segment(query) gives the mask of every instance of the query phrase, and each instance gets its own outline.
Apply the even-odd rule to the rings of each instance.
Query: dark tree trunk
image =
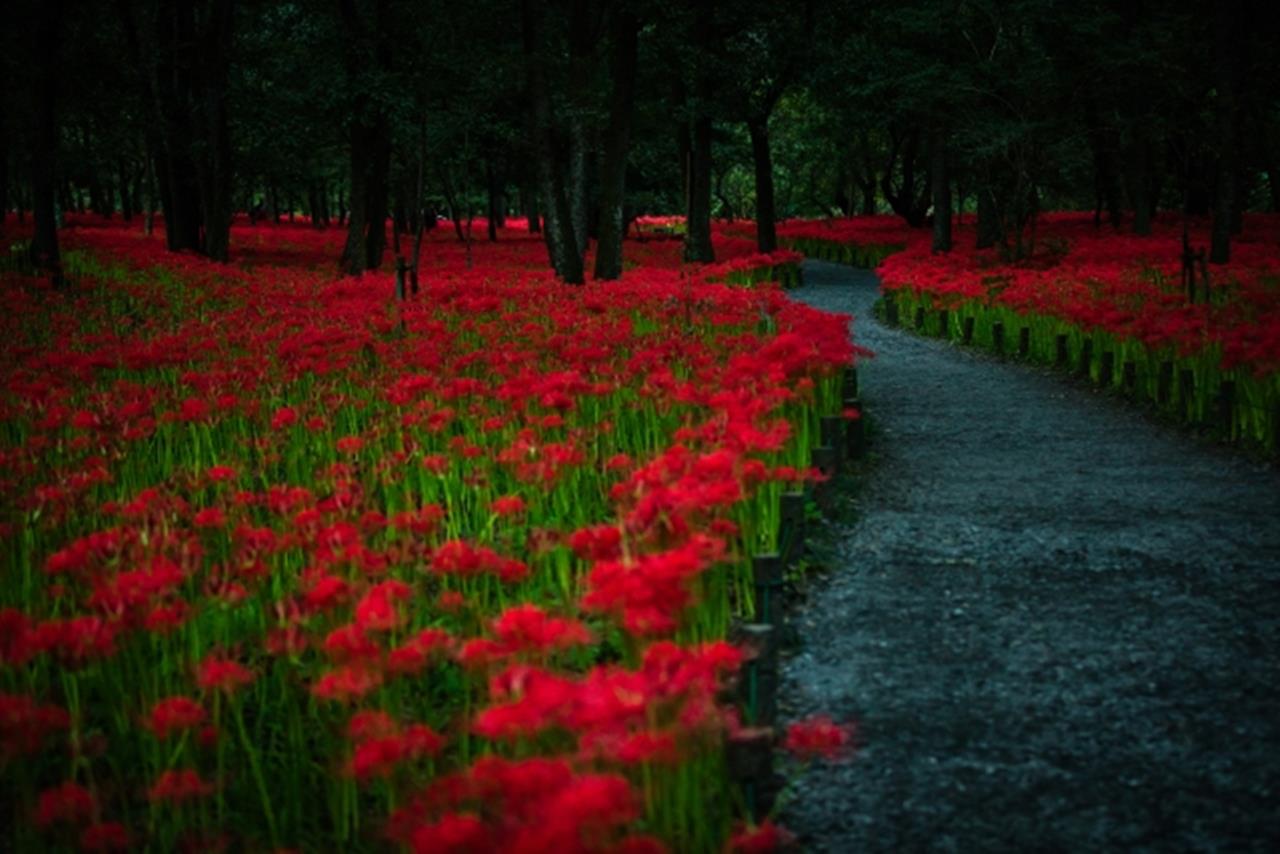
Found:
[[[688,174],[687,223],[683,256],[686,262],[711,263],[715,260],[711,234],[711,186],[712,182],[711,145],[712,121],[708,115],[700,115],[693,121],[692,140],[688,160]]]
[[[711,0],[695,4],[693,41],[697,56],[693,82],[692,127],[691,145],[687,162],[687,197],[686,202],[687,220],[683,257],[686,262],[712,263],[714,259],[710,220],[712,179],[711,147],[712,121],[710,114],[711,86],[706,59],[714,48],[714,5]]]
[[[572,0],[569,35],[569,66],[568,91],[570,106],[568,121],[568,167],[566,188],[576,249],[584,257],[588,247],[589,205],[587,162],[589,142],[588,117],[590,110],[590,87],[594,41],[593,1],[589,0]]]
[[[233,212],[232,191],[232,154],[227,100],[235,0],[213,0],[205,11],[204,27],[200,33],[197,66],[198,93],[197,114],[202,124],[199,135],[203,141],[202,156],[196,158],[203,230],[202,250],[212,260],[226,262],[229,256],[230,230]]]
[[[55,156],[57,144],[56,105],[58,78],[62,0],[48,0],[41,4],[36,26],[35,41],[37,61],[37,100],[31,162],[31,177],[34,230],[30,251],[33,264],[38,268],[51,271],[55,285],[61,285],[60,263],[55,205],[56,167]]]
[[[1244,40],[1240,4],[1222,0],[1216,6],[1215,22],[1214,65],[1213,71],[1216,92],[1214,106],[1217,152],[1216,181],[1211,232],[1210,262],[1221,264],[1230,261],[1231,222],[1238,190],[1237,90],[1239,85],[1239,66],[1238,53]]]
[[[487,198],[487,237],[490,242],[496,242],[498,238],[500,211],[502,205],[501,196],[502,192],[498,173],[494,166],[492,156],[485,159]]]
[[[530,179],[521,187],[520,198],[527,223],[527,227],[530,233],[541,233],[541,226],[537,192],[535,179]]]
[[[760,253],[771,253],[777,249],[775,196],[768,124],[768,115],[752,117],[747,123],[752,149],[755,176],[757,248]]]
[[[861,214],[865,216],[870,216],[876,214],[876,191],[874,181],[859,184],[862,194]]]
[[[200,189],[193,155],[196,139],[193,104],[197,97],[195,75],[192,67],[196,38],[193,10],[190,4],[173,0],[160,0],[157,11],[155,49],[152,53],[155,63],[152,79],[161,140],[163,205],[167,246],[172,251],[187,250],[202,251]]]
[[[132,184],[130,172],[127,163],[122,159],[117,162],[117,170],[119,185],[122,217],[125,222],[132,222],[135,207],[135,200],[132,194]]]
[[[1133,232],[1139,235],[1150,235],[1152,228],[1152,205],[1150,189],[1151,185],[1149,164],[1150,144],[1145,128],[1140,128],[1131,146],[1127,183],[1129,195],[1134,212]],[[1144,117],[1139,119],[1139,123],[1147,121]]]
[[[391,148],[391,129],[388,117],[380,113],[379,119],[374,128],[373,153],[367,190],[369,195],[366,211],[366,222],[365,269],[379,269],[383,261],[386,244],[386,223],[389,212],[389,180]],[[384,67],[389,68],[389,59]]]
[[[1086,125],[1086,134],[1093,161],[1095,205],[1094,225],[1100,228],[1103,210],[1107,210],[1108,220],[1113,227],[1118,228],[1122,220],[1120,171],[1117,165],[1118,136],[1113,128],[1103,122],[1099,103],[1095,92],[1086,91],[1084,105]]]
[[[376,0],[371,27],[362,19],[354,0],[341,0],[340,7],[346,39],[345,60],[347,77],[357,91],[350,113],[350,212],[347,224],[348,232],[341,264],[348,274],[355,275],[380,267],[385,250],[389,195],[388,181],[391,147],[389,119],[368,90],[370,81],[363,78],[369,73],[388,74],[392,66],[390,29],[392,25],[389,0]]]
[[[993,247],[1002,241],[1003,237],[999,212],[994,189],[989,186],[981,186],[977,193],[977,207],[976,248],[983,249]]]
[[[368,163],[373,155],[367,151],[368,135],[358,121],[353,121],[350,130],[350,205],[347,217],[347,236],[342,258],[343,267],[348,275],[358,275],[366,269],[365,239],[367,222],[368,184]]]
[[[881,179],[881,191],[892,210],[901,217],[913,228],[920,228],[926,225],[928,208],[931,195],[931,187],[928,179],[918,182],[916,173],[920,144],[920,132],[913,128],[902,132],[892,132],[889,157]],[[901,162],[901,184],[897,189],[893,184],[893,176],[900,158]]]
[[[613,13],[613,52],[611,62],[612,90],[610,104],[609,127],[605,142],[601,179],[601,206],[598,241],[596,250],[594,275],[597,280],[611,280],[619,278],[622,272],[626,174],[638,63],[638,24],[634,16],[623,7]]]
[[[931,134],[930,145],[930,172],[933,219],[932,252],[949,252],[952,247],[952,199],[949,170],[947,137],[944,131],[936,130]]]
[[[577,246],[563,174],[558,162],[552,122],[550,97],[542,65],[542,4],[537,0],[522,0],[522,37],[532,133],[537,145],[536,156],[538,179],[546,220],[545,239],[551,264],[557,275],[568,284],[582,284],[584,280],[582,254]]]
[[[876,189],[877,177],[870,136],[866,131],[862,131],[857,138],[857,162],[854,169],[855,175],[854,182],[860,190],[862,195],[861,210],[862,215],[867,216],[876,214]]]

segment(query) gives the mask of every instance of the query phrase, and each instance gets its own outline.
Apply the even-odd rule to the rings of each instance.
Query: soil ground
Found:
[[[856,313],[856,340],[878,352],[859,367],[863,399],[872,419],[873,448],[814,547],[824,570],[804,581],[804,598],[790,616],[797,646],[783,665],[780,703],[786,718],[822,713],[857,722],[859,748],[852,762],[814,764],[796,780],[780,817],[810,851],[1280,850],[1280,473],[1156,421],[1133,405],[1048,371],[1012,363],[882,326],[870,316],[878,285],[873,273],[809,261],[796,298],[825,309]]]

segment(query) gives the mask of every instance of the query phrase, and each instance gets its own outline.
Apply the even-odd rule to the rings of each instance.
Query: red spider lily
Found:
[[[337,450],[341,453],[349,455],[353,455],[359,452],[364,445],[364,441],[361,437],[355,436],[346,436],[337,440],[336,445]]]
[[[230,694],[252,683],[254,674],[238,662],[209,655],[199,665],[197,676],[197,684],[204,690],[221,691]]]
[[[309,610],[318,611],[326,611],[335,607],[348,598],[351,589],[349,583],[343,579],[330,575],[322,575],[312,581],[311,585],[303,597],[303,601]]]
[[[455,852],[459,854],[486,854],[499,848],[492,832],[476,815],[464,813],[460,814],[447,814],[436,821],[419,825],[413,829],[409,839],[409,845],[416,854],[434,854],[438,852]]]
[[[576,700],[577,690],[572,681],[540,669],[519,666],[509,668],[491,679],[490,692],[495,702],[476,716],[472,729],[477,734],[487,738],[508,740],[528,737],[544,729],[561,725],[568,717]]]
[[[623,764],[634,765],[651,763],[656,764],[676,765],[683,758],[674,732],[659,732],[642,731],[629,734],[608,749],[605,755]]]
[[[627,632],[641,636],[664,634],[674,630],[682,613],[693,601],[690,582],[707,567],[705,544],[699,540],[659,554],[643,555],[631,561],[606,561],[598,563],[592,568],[587,581],[588,591],[582,600],[584,607],[594,611],[619,615]]]
[[[227,520],[224,512],[221,508],[215,507],[209,507],[201,510],[196,513],[193,518],[193,524],[199,528],[220,528],[225,526]]]
[[[23,612],[15,608],[0,609],[0,665],[23,665],[39,652],[34,643],[33,627],[29,617]]]
[[[373,586],[355,607],[355,622],[363,629],[369,631],[390,630],[398,627],[403,621],[403,616],[397,608],[396,603],[406,601],[413,591],[406,583],[395,580],[389,580]]]
[[[464,594],[458,591],[442,591],[438,597],[437,604],[441,611],[448,613],[455,613],[459,611],[467,605],[467,600]]]
[[[526,504],[523,498],[517,495],[499,497],[490,503],[490,508],[497,516],[514,516],[524,513],[526,509]]]
[[[796,841],[796,837],[784,828],[775,824],[769,819],[756,826],[740,829],[729,841],[729,851],[733,854],[771,854],[792,848]]]
[[[124,851],[129,850],[132,844],[132,840],[127,828],[119,822],[102,822],[89,825],[80,834],[79,842],[81,850],[93,852]]]
[[[829,716],[816,716],[809,719],[792,723],[788,727],[783,745],[784,749],[800,759],[835,759],[845,754],[850,745],[852,736],[852,725],[836,725]]]
[[[388,777],[400,764],[434,755],[444,746],[444,739],[427,725],[413,724],[403,728],[384,714],[376,719],[354,720],[349,732],[353,732],[354,750],[347,770],[357,779],[365,782],[374,777]]]
[[[616,560],[621,554],[621,533],[617,526],[609,525],[601,525],[582,529],[574,532],[570,538],[570,546],[580,559],[594,562]]]
[[[181,421],[188,422],[200,422],[208,420],[210,416],[208,404],[203,400],[196,398],[187,398],[181,402],[178,417]]]
[[[220,483],[236,480],[237,472],[233,467],[222,465],[215,465],[206,470],[205,475],[211,482]]]
[[[118,633],[118,624],[100,617],[83,616],[64,619],[47,620],[35,626],[32,635],[35,648],[50,652],[69,666],[81,666],[94,659],[107,658],[114,654],[116,637]]]
[[[446,631],[434,628],[428,628],[422,630],[387,655],[387,671],[401,675],[416,674],[428,665],[433,659],[441,657],[449,648],[453,639]]]
[[[219,811],[200,809],[200,845],[265,838],[264,828],[247,826],[220,840],[215,816],[254,821],[254,800],[274,801],[275,770],[303,787],[289,822],[314,819],[350,782],[311,772],[331,759],[332,701],[358,708],[336,753],[356,781],[374,780],[403,807],[391,820],[395,842],[426,849],[658,851],[662,842],[633,833],[642,818],[641,800],[616,769],[648,779],[646,802],[690,811],[722,797],[718,781],[676,794],[667,771],[632,768],[702,760],[732,722],[716,701],[739,655],[730,647],[622,642],[629,665],[594,666],[583,611],[605,618],[597,634],[659,635],[683,627],[705,571],[738,572],[743,535],[734,521],[759,511],[740,502],[773,476],[777,451],[792,457],[790,423],[830,390],[832,373],[850,358],[845,321],[793,309],[769,289],[731,291],[696,280],[687,301],[671,250],[667,270],[642,269],[615,285],[567,294],[542,273],[436,269],[424,300],[398,306],[405,335],[383,309],[390,276],[373,273],[358,284],[292,268],[213,269],[191,257],[151,255],[151,242],[112,227],[83,228],[67,236],[131,264],[166,265],[201,309],[199,320],[149,301],[158,289],[103,282],[148,306],[143,334],[96,338],[66,330],[70,353],[15,355],[0,420],[20,419],[20,446],[0,448],[0,479],[17,508],[32,510],[34,543],[8,552],[47,558],[30,611],[0,612],[0,653],[6,667],[56,655],[65,664],[93,664],[123,650],[122,662],[77,674],[37,660],[32,691],[0,725],[14,751],[36,752],[70,721],[56,706],[42,723],[40,699],[87,687],[77,711],[76,757],[91,758],[103,814],[114,814],[137,788],[136,736],[116,732],[110,692],[126,707],[139,702],[132,679],[173,692],[192,650],[217,644],[193,669],[203,707],[174,708],[155,731],[171,743],[150,748],[167,762],[184,732],[227,790]],[[258,679],[246,744],[223,739],[210,723],[216,705]],[[154,801],[182,803],[214,790],[192,770],[149,781]],[[277,244],[282,228],[236,233],[247,258],[292,257]],[[471,761],[474,736],[523,742],[495,749],[555,755]],[[361,796],[342,819],[365,826],[384,799]],[[154,842],[170,842],[190,813],[153,819]],[[515,267],[536,242],[489,248]],[[318,260],[326,237],[301,231],[300,244]],[[723,270],[739,271],[752,243],[743,239]],[[691,328],[667,322],[682,299],[690,305]],[[129,844],[124,828],[95,847]],[[277,657],[254,673],[245,665],[265,654]],[[29,535],[15,526],[0,527],[0,539]],[[783,334],[755,332],[767,316]],[[439,732],[410,720],[450,721]],[[106,516],[116,527],[86,532]],[[586,600],[564,601],[581,584]]]
[[[201,779],[196,771],[189,769],[173,769],[162,772],[148,791],[148,799],[154,803],[167,803],[178,805],[210,795],[214,790],[213,785]]]
[[[298,419],[297,411],[290,407],[280,407],[273,415],[271,421],[271,427],[276,430],[282,430],[296,423]]]
[[[35,812],[35,823],[41,827],[47,827],[56,823],[80,824],[88,822],[92,817],[96,809],[95,799],[90,791],[75,781],[68,781],[41,792]]]
[[[493,624],[494,634],[507,652],[514,653],[526,652],[545,653],[591,642],[591,635],[583,625],[577,621],[548,616],[543,610],[534,605],[525,603],[508,608]]]
[[[43,704],[28,695],[0,693],[0,757],[37,753],[47,736],[56,731],[68,728],[71,719],[63,708],[50,704]]]
[[[162,635],[171,633],[184,624],[190,615],[190,608],[182,599],[174,602],[158,604],[149,610],[143,618],[143,625],[146,630],[153,633]]]
[[[205,710],[196,700],[183,696],[176,696],[157,701],[152,707],[149,714],[149,727],[156,737],[163,740],[173,733],[192,729],[202,724],[205,719]]]
[[[527,575],[528,567],[521,561],[503,557],[487,547],[474,545],[462,540],[450,540],[436,549],[431,558],[431,570],[444,575],[456,575],[464,578],[486,573],[492,574],[506,582],[518,581]]]
[[[356,623],[336,627],[326,637],[323,644],[324,653],[335,663],[368,662],[377,662],[382,654],[382,648],[365,633],[365,629]]]
[[[349,665],[334,669],[320,677],[311,688],[311,692],[315,697],[341,702],[351,702],[362,698],[382,684],[383,680],[381,673],[365,665]]]

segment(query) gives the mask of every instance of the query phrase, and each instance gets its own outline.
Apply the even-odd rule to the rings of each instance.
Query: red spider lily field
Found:
[[[1049,215],[1041,225],[1038,250],[1015,262],[991,250],[931,254],[926,238],[887,217],[784,223],[779,252],[756,254],[746,225],[717,226],[718,264],[682,265],[677,220],[641,221],[621,281],[569,288],[544,269],[541,241],[514,220],[495,243],[428,237],[419,291],[399,300],[393,273],[338,277],[339,230],[237,223],[235,264],[170,253],[139,227],[75,218],[65,233],[69,292],[23,272],[3,273],[3,573],[0,595],[0,752],[7,842],[17,849],[684,851],[771,850],[787,842],[785,831],[759,814],[729,770],[725,748],[757,723],[736,698],[749,649],[729,643],[735,624],[757,611],[751,558],[780,550],[780,496],[821,479],[811,456],[823,416],[845,415],[841,379],[857,356],[845,318],[792,302],[780,285],[798,283],[802,255],[878,266],[888,295],[885,314],[924,331],[1060,364],[1064,338],[1070,367],[1149,398],[1184,420],[1206,421],[1231,383],[1228,436],[1273,451],[1280,353],[1274,217],[1251,217],[1235,260],[1192,302],[1179,279],[1180,225],[1165,221],[1150,238],[1123,237],[1076,215]],[[851,730],[822,716],[793,726],[779,746],[800,759],[845,754]]]
[[[950,253],[930,252],[928,233],[909,229],[890,216],[787,224],[780,232],[785,242],[813,257],[877,267],[886,295],[886,317],[914,329],[1068,369],[1158,408],[1174,419],[1207,426],[1219,437],[1275,455],[1280,427],[1280,216],[1250,213],[1230,265],[1190,265],[1191,283],[1184,280],[1183,239],[1193,246],[1207,245],[1209,221],[1161,216],[1150,236],[1137,236],[1098,226],[1090,213],[1061,213],[1042,216],[1025,257],[1011,261],[1001,247],[976,250],[972,223],[957,225],[958,243]]]
[[[746,725],[732,699],[743,652],[726,641],[734,618],[752,612],[751,556],[777,549],[779,495],[815,477],[810,458],[821,416],[841,413],[840,378],[855,356],[844,318],[799,306],[767,280],[797,277],[797,252],[757,256],[750,241],[719,236],[720,265],[681,267],[678,241],[657,238],[632,245],[630,269],[620,282],[567,289],[544,266],[538,239],[509,228],[498,243],[465,245],[439,232],[426,242],[420,292],[397,302],[391,273],[341,279],[332,268],[343,234],[306,227],[236,225],[234,266],[167,252],[141,229],[83,219],[64,232],[70,292],[18,272],[3,273],[3,396],[0,406],[3,572],[0,594],[0,760],[6,845],[23,850],[214,849],[561,851],[761,850],[782,838],[774,824],[755,826],[725,768],[724,743]],[[845,729],[821,719],[794,729],[785,743],[800,756],[829,754],[848,738]]]

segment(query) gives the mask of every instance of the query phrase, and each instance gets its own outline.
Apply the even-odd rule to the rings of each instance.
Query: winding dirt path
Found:
[[[824,534],[831,569],[808,583],[807,599],[792,616],[799,646],[784,664],[780,702],[790,717],[820,712],[859,721],[861,748],[855,762],[815,765],[799,780],[781,818],[810,851],[1276,850],[1280,843],[1280,474],[1153,422],[1130,405],[1040,369],[1012,364],[879,325],[870,314],[879,284],[870,272],[808,261],[797,298],[821,308],[857,314],[857,340],[879,353],[859,369],[862,392],[878,435],[855,497]]]

